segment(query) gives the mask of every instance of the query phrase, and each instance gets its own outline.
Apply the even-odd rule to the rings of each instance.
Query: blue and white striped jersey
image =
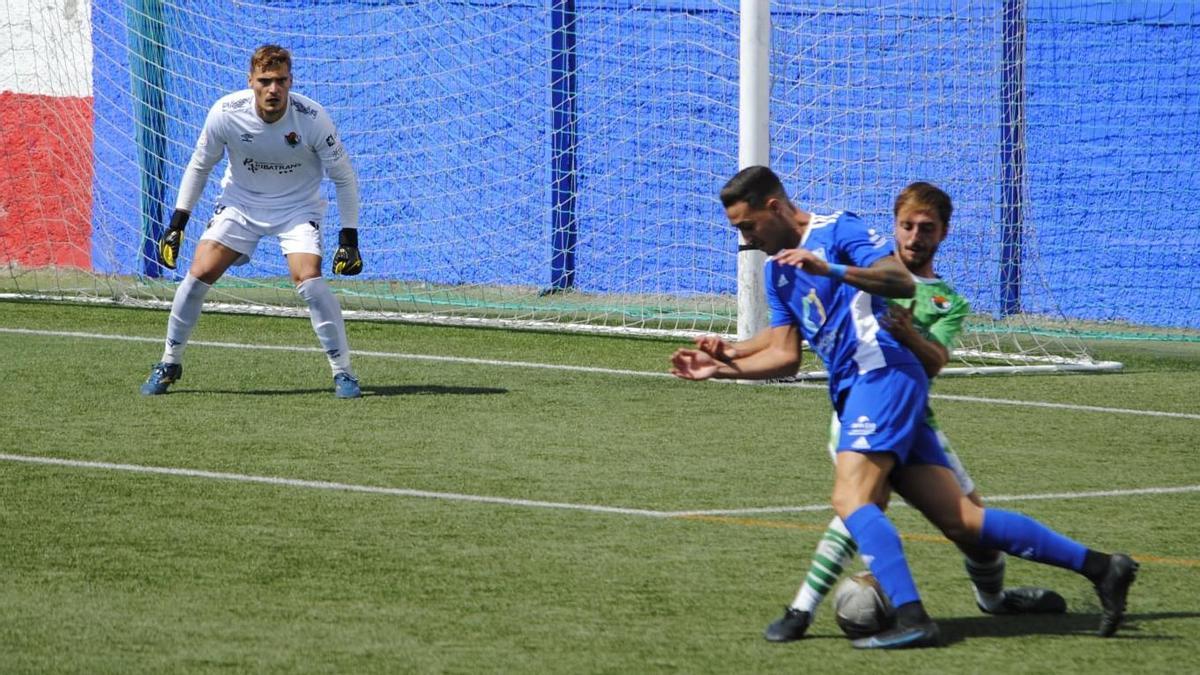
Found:
[[[905,363],[920,364],[917,358],[882,326],[880,319],[887,314],[886,298],[871,295],[836,278],[810,274],[790,265],[781,265],[770,259],[765,264],[765,283],[771,315],[771,327],[797,325],[813,352],[820,357],[829,373],[829,390],[835,403],[840,392],[852,386],[860,375],[885,366]],[[813,215],[800,246],[829,262],[867,268],[880,259],[893,254],[892,238],[886,234],[868,226],[855,214],[843,211],[827,216]]]

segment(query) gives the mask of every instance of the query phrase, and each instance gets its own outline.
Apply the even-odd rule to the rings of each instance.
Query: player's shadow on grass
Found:
[[[372,397],[448,395],[454,396],[507,394],[509,390],[503,388],[432,385],[369,385],[362,387],[363,398]],[[191,394],[210,394],[260,396],[293,396],[315,394],[327,394],[332,397],[332,388],[305,388],[301,389],[244,389],[240,390],[180,389],[172,391],[170,395]]]
[[[504,388],[430,385],[370,385],[361,387],[365,396],[406,396],[429,395],[487,395],[506,394],[509,390]]]
[[[951,617],[937,619],[946,645],[975,637],[1017,637],[1040,634],[1045,635],[1094,635],[1100,623],[1100,613],[1078,613],[1068,612],[1067,614]],[[1113,639],[1163,640],[1172,639],[1156,635],[1140,634],[1141,624],[1160,620],[1200,617],[1200,612],[1161,612],[1157,613],[1127,613],[1120,629]]]

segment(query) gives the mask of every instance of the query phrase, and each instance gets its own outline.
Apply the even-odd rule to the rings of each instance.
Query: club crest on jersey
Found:
[[[284,138],[287,143],[290,147],[296,147],[300,142],[300,136],[294,130],[285,135]]]
[[[951,308],[952,304],[949,298],[941,295],[936,295],[931,297],[930,302],[937,311],[943,313],[948,312]]]

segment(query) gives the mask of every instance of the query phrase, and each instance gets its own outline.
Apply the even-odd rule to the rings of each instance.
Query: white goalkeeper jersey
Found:
[[[291,92],[285,113],[279,120],[267,124],[256,112],[253,90],[247,89],[222,97],[210,109],[181,183],[175,207],[190,212],[198,200],[213,168],[227,152],[229,161],[221,185],[220,203],[237,209],[254,220],[271,216],[323,220],[327,204],[319,191],[323,173],[328,173],[335,186],[341,228],[357,228],[359,201],[357,180],[348,156],[331,119],[322,107],[311,99]]]

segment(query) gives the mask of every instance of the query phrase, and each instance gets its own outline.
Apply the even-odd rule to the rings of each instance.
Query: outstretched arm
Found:
[[[910,273],[901,262],[890,255],[877,260],[868,267],[861,267],[831,263],[817,256],[807,249],[799,248],[782,250],[773,257],[778,263],[799,267],[812,274],[835,277],[870,294],[891,298],[911,298],[915,292],[915,284]]]
[[[772,379],[794,375],[798,370],[801,361],[800,342],[796,326],[786,325],[771,328],[761,332],[765,345],[753,353],[720,360],[709,353],[698,349],[679,349],[671,357],[671,374],[684,379],[694,380],[717,379]]]
[[[741,357],[749,356],[765,349],[770,343],[770,330],[764,330],[757,333],[748,339],[734,342],[728,342],[715,335],[705,335],[694,338],[694,342],[698,350],[706,353],[720,361],[727,361]]]

